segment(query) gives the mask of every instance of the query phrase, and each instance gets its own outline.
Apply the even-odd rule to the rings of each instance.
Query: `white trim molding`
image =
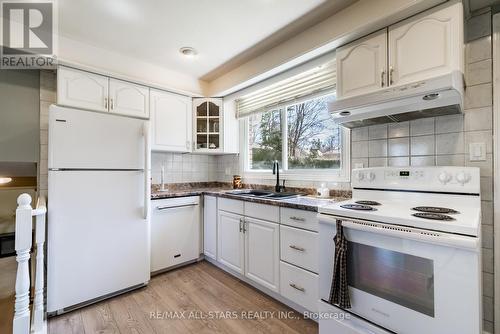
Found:
[[[500,12],[493,16],[493,103],[493,136],[494,152],[493,156],[494,162],[494,199],[493,203],[494,211],[494,285],[494,334],[500,334],[500,257],[500,173],[497,172],[500,167],[500,137],[498,134],[500,130],[500,95],[498,92],[500,85]]]

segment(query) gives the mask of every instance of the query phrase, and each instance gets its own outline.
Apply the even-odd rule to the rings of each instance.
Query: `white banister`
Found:
[[[13,324],[13,334],[46,333],[46,326],[44,304],[44,254],[46,206],[44,197],[39,198],[37,204],[37,208],[33,210],[31,206],[31,196],[25,193],[19,196],[17,200],[18,206],[16,212],[15,245],[16,255],[16,260],[18,263],[16,282],[15,310]],[[31,287],[28,260],[29,262],[32,243],[33,216],[36,216],[35,234],[36,254],[35,295],[33,309],[33,318],[30,320],[30,291]]]
[[[17,198],[18,207],[16,211],[15,243],[16,257],[18,264],[15,288],[16,293],[15,298],[15,310],[13,324],[13,334],[26,334],[30,332],[30,311],[29,307],[30,299],[30,282],[28,262],[30,255],[30,251],[32,243],[32,218],[31,197],[27,194],[22,194]]]
[[[44,308],[44,254],[45,232],[45,224],[46,210],[45,198],[40,197],[37,204],[37,208],[33,211],[32,215],[36,217],[35,234],[36,251],[35,288],[33,308],[32,329],[35,332],[46,332],[44,318],[45,309]]]

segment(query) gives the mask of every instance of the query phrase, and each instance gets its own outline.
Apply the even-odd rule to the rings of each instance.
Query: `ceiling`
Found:
[[[357,0],[139,0],[59,0],[59,32],[66,37],[93,46],[124,54],[163,67],[181,72],[206,81],[210,81],[268,50],[305,29],[323,20]],[[185,46],[192,46],[199,52],[195,58],[186,58],[179,53],[179,49]]]

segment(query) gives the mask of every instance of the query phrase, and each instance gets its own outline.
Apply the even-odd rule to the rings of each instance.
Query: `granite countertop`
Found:
[[[268,199],[264,198],[241,196],[228,193],[235,190],[228,186],[211,186],[205,187],[201,186],[199,187],[173,188],[171,190],[160,192],[155,186],[152,190],[151,199],[153,200],[170,198],[191,196],[208,195],[257,203],[304,210],[317,212],[319,207],[332,203],[349,199],[348,192],[342,192],[336,196],[324,199],[325,198],[318,198],[311,195],[302,196],[286,199]]]

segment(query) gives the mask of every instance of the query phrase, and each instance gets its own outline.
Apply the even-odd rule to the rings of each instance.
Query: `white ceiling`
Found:
[[[324,19],[326,5],[329,11],[338,10],[353,2],[353,0],[140,0],[59,0],[59,32],[66,37],[97,47],[107,49],[199,78],[208,74],[213,77],[223,73],[214,73],[223,68],[230,70],[227,64],[237,56],[240,63],[245,61],[244,52],[252,53],[252,49],[279,32],[279,40],[274,38],[273,43],[281,42],[290,37],[282,33],[286,27],[306,14],[322,11],[310,19]],[[193,59],[183,57],[178,50],[185,46],[192,46],[199,52],[198,56]],[[266,48],[274,46],[267,42]],[[297,33],[296,29],[288,32]],[[233,62],[233,67],[238,65]]]

